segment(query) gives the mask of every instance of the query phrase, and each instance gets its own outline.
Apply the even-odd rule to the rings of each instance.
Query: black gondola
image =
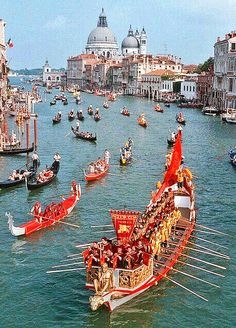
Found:
[[[68,105],[68,102],[66,98],[64,101],[63,99],[63,105]]]
[[[28,153],[33,151],[34,149],[34,145],[32,142],[32,146],[28,148],[18,148],[10,146],[9,148],[3,148],[3,150],[0,150],[0,156],[14,155],[24,153]]]
[[[89,115],[93,115],[93,108],[89,107],[88,107],[87,111]]]
[[[60,162],[58,161],[54,161],[50,168],[49,168],[53,173],[52,177],[51,177],[46,180],[42,182],[40,182],[38,181],[38,177],[40,173],[36,176],[34,176],[29,180],[27,182],[27,187],[29,190],[33,190],[44,186],[50,184],[56,177],[59,171],[60,166]]]
[[[186,120],[185,119],[181,119],[178,117],[176,117],[176,121],[180,124],[185,125],[186,124]]]
[[[56,105],[56,100],[52,100],[50,103],[50,106]]]
[[[97,139],[96,134],[94,135],[91,133],[88,134],[87,132],[80,132],[75,129],[77,128],[71,127],[72,131],[76,137],[84,140],[96,142]]]
[[[170,138],[169,139],[168,137],[167,142],[169,146],[173,146],[175,144],[175,140],[174,140]]]
[[[71,113],[68,113],[68,120],[71,121],[75,119],[75,116],[73,112],[69,112]]]
[[[85,120],[84,119],[84,116],[82,112],[78,112],[77,110],[77,119],[81,121]]]
[[[20,179],[14,180],[8,179],[4,181],[0,182],[0,189],[12,187],[23,183],[25,182],[25,176]],[[27,179],[32,177],[34,177],[32,176],[36,174],[36,171],[31,167],[28,172]],[[26,171],[24,170],[22,170],[21,169],[20,174],[22,174]]]
[[[53,124],[57,124],[57,123],[61,122],[61,115],[57,115],[52,119],[53,123]]]
[[[97,123],[97,121],[101,120],[101,116],[98,114],[96,114],[94,115],[94,119]]]
[[[169,108],[170,106],[170,104],[168,103],[164,103],[164,106]]]

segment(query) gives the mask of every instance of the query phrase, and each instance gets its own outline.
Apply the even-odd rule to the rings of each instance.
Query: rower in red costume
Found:
[[[40,223],[42,222],[42,216],[41,209],[41,205],[39,201],[36,201],[36,202],[31,210],[31,211],[34,215],[35,220]]]
[[[71,190],[73,193],[75,195],[79,198],[81,194],[81,192],[80,185],[77,185],[76,181],[72,181],[72,185]]]

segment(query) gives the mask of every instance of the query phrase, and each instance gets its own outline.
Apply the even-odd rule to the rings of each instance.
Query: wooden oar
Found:
[[[218,247],[228,249],[228,247],[221,245],[205,239],[195,236],[191,235],[191,239],[192,238],[198,239],[204,242],[212,244]]]
[[[194,251],[199,252],[205,254],[211,255],[217,257],[229,260],[230,258],[231,257],[222,256],[214,253],[202,251],[203,250],[196,249],[186,246],[184,246],[184,248]],[[179,245],[175,243],[167,242],[171,245],[177,246]]]
[[[64,136],[65,137],[66,137],[70,135],[71,132],[72,134],[72,131],[71,131]]]
[[[216,233],[228,236],[230,236],[229,234],[222,232],[219,231],[208,227],[206,226],[195,223],[195,225],[201,228],[208,229],[206,230],[212,231]],[[189,221],[182,218],[180,218],[179,221],[189,222]]]
[[[78,228],[80,228],[80,226],[73,224],[61,221],[62,220],[58,220],[58,221],[51,218],[52,219],[48,218],[42,216],[40,217],[48,221],[53,221],[53,225],[55,223],[59,223],[67,225]],[[35,215],[32,213],[27,213],[30,215]]]
[[[172,267],[170,267],[164,264],[162,264],[157,261],[156,264],[162,266],[166,267],[178,273],[180,273],[184,275],[194,279],[205,283],[215,287],[220,288],[220,286],[215,284],[208,281],[195,276],[182,271],[174,268]]]
[[[51,270],[46,272],[47,274],[56,273],[66,272],[77,271],[84,270],[87,268],[72,268],[74,269],[69,269],[55,270]]]
[[[59,261],[62,262],[66,262],[70,261],[79,260],[83,259],[82,255],[78,257],[72,257],[67,259],[61,260]]]
[[[165,278],[175,284],[179,286],[180,287],[181,287],[194,295],[202,299],[207,302],[208,300],[199,294],[188,288],[179,283],[172,279],[166,276]]]
[[[222,277],[226,277],[223,275],[218,273],[201,267],[191,264],[185,262],[178,259],[179,260],[175,260],[178,262],[184,265],[186,265],[194,268],[211,274],[214,275]],[[169,257],[165,255],[162,253],[161,252],[161,257],[168,258],[169,260]],[[217,265],[216,267],[218,268],[225,269],[227,268],[223,267]],[[213,264],[210,263],[206,263],[211,265]],[[174,253],[175,255],[175,252],[171,252]],[[183,255],[182,253],[181,256]]]
[[[52,267],[52,268],[56,268],[63,267],[71,266],[79,264],[84,264],[84,262],[73,262],[75,263],[64,264],[53,266]]]
[[[113,225],[111,224],[107,224],[109,225],[95,225],[90,227],[93,228],[98,228],[109,227],[113,227]]]

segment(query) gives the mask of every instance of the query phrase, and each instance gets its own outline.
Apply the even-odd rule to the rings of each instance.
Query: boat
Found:
[[[89,115],[93,115],[93,108],[92,107],[88,107],[87,111]]]
[[[61,115],[59,112],[52,120],[54,125],[55,124],[62,122],[61,121]]]
[[[185,120],[183,115],[180,111],[180,113],[176,115],[176,121],[180,124],[185,125],[186,124],[186,120]]]
[[[126,141],[125,146],[120,149],[120,165],[124,166],[130,164],[132,160],[132,151],[133,141],[130,137],[127,142]]]
[[[75,115],[73,111],[70,111],[68,114],[68,120],[71,121],[75,119]]]
[[[236,109],[227,109],[227,112],[224,114],[222,114],[222,120],[228,123],[236,124]]]
[[[41,187],[45,186],[53,182],[53,181],[56,177],[59,171],[60,166],[60,162],[55,160],[51,166],[51,167],[45,170],[42,170],[38,175],[34,176],[28,180],[27,181],[27,186],[28,190],[32,190],[37,189]]]
[[[231,164],[236,167],[236,147],[234,147],[234,148],[230,150],[228,154],[229,154]]]
[[[81,100],[80,96],[77,96],[76,99],[76,104],[79,104],[77,105],[81,104]]]
[[[85,120],[84,119],[84,116],[82,111],[77,111],[77,119],[81,121]]]
[[[55,99],[50,102],[50,106],[56,105],[56,100]]]
[[[179,104],[178,103],[177,107],[182,108],[190,108],[201,109],[203,108],[203,104],[201,103],[184,102],[183,102]]]
[[[68,105],[68,101],[69,100],[65,99],[61,102],[63,102],[63,105]]]
[[[149,125],[148,124],[143,113],[138,117],[137,121],[139,125],[145,128]]]
[[[107,97],[108,101],[116,101],[116,94],[110,93]]]
[[[167,142],[169,146],[173,146],[175,144],[176,140],[176,134],[173,132],[172,132],[170,137],[168,139],[167,137]]]
[[[3,189],[19,185],[24,183],[27,177],[28,180],[30,178],[37,173],[36,172],[32,167],[28,169],[30,170],[16,170],[16,172],[18,171],[20,175],[20,177],[16,179],[13,180],[9,178],[8,179],[4,181],[0,181],[0,189]]]
[[[109,104],[106,102],[103,103],[103,108],[108,109],[109,108]]]
[[[125,116],[128,116],[129,118],[130,114],[130,113],[126,107],[123,107],[122,111],[121,109],[121,114]]]
[[[170,107],[170,103],[165,102],[164,105],[165,107],[169,108]]]
[[[102,119],[101,118],[101,117],[99,113],[95,113],[94,115],[94,119],[96,122]]]
[[[144,213],[135,211],[121,210],[109,210],[116,235],[110,243],[105,237],[101,242],[96,243],[100,249],[115,249],[116,255],[112,257],[110,263],[107,252],[98,256],[96,262],[93,258],[93,249],[86,249],[82,253],[87,272],[86,277],[86,288],[96,292],[89,298],[90,306],[93,311],[104,305],[111,311],[134,298],[153,286],[167,276],[177,262],[190,238],[195,226],[196,218],[194,188],[189,175],[184,176],[184,181],[182,189],[178,188],[176,172],[180,169],[182,158],[181,132],[179,132],[177,138],[173,151],[172,160],[170,167],[166,172],[162,185],[156,191],[152,197]],[[158,232],[160,236],[158,246],[162,238],[161,231],[171,217],[175,218],[168,229],[168,238],[165,245],[158,249],[158,253],[153,253],[156,246],[150,247],[152,238],[156,238],[155,235]],[[153,225],[145,218],[142,224],[146,232],[153,227],[154,237],[150,234],[144,238],[135,228],[142,219],[151,215],[154,219]],[[132,245],[136,250],[136,260],[132,254]],[[122,248],[119,254],[119,246]],[[167,204],[163,209],[163,204]],[[140,249],[138,247],[140,241]]]
[[[109,158],[108,156],[108,160],[106,160],[106,154],[104,158],[105,159],[100,159],[100,158],[96,161],[89,164],[86,170],[84,170],[84,172],[85,180],[88,182],[92,181],[96,181],[104,177],[108,172],[110,166],[109,163]],[[108,151],[109,156],[110,156],[109,152]]]
[[[0,156],[14,155],[24,153],[28,153],[33,151],[34,149],[34,145],[32,142],[32,146],[27,148],[28,147],[24,148],[20,148],[16,146],[17,147],[13,146],[5,147],[0,150]]]
[[[91,134],[93,133],[85,132],[80,131],[82,132],[77,131],[77,129],[73,127],[71,127],[71,129],[74,134],[77,138],[85,140],[90,141],[96,142],[97,138],[95,133],[95,135]]]
[[[34,219],[26,223],[25,223],[18,227],[14,226],[14,222],[13,217],[10,213],[6,213],[8,220],[9,229],[13,236],[17,236],[16,237],[25,235],[26,237],[32,233],[48,227],[53,225],[68,216],[76,205],[80,199],[81,194],[81,190],[80,186],[73,182],[72,186],[73,190],[72,195],[60,202],[56,204],[54,203],[50,204],[46,207],[44,212],[39,211],[37,215],[35,215]],[[39,205],[40,207],[40,202]]]
[[[202,113],[205,115],[212,116],[214,116],[218,115],[219,111],[215,108],[217,107],[210,106],[206,106],[208,107],[204,107],[202,110]]]
[[[162,113],[165,111],[163,110],[165,109],[161,108],[162,107],[158,104],[154,106],[154,111]]]

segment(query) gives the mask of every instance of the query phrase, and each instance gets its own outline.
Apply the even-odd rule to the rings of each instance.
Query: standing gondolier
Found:
[[[109,165],[109,161],[111,156],[109,151],[106,149],[105,148],[104,156],[105,164],[108,165]]]
[[[33,166],[33,170],[36,171],[37,171],[38,167],[39,167],[40,163],[39,157],[36,151],[35,150],[32,156]]]

